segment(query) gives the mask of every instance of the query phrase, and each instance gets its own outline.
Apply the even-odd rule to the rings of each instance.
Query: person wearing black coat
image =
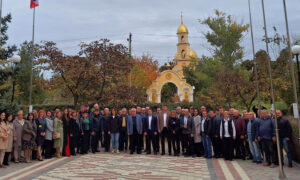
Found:
[[[99,140],[103,139],[102,138],[101,130],[102,118],[100,114],[99,109],[95,109],[94,113],[92,117],[93,117],[91,130],[92,142],[91,146],[92,148],[92,153],[99,152],[101,152],[98,149],[99,144]]]
[[[205,111],[202,112],[201,129],[201,134],[204,150],[204,157],[208,158],[212,158],[211,142],[211,138],[213,133],[212,128],[212,123],[214,116],[214,112],[212,111],[209,112],[210,117],[207,117],[207,112]]]
[[[171,111],[171,116],[169,120],[169,125],[170,139],[171,145],[173,148],[174,156],[179,156],[180,150],[180,120],[181,119],[177,118],[176,111]],[[171,150],[172,149],[169,149],[169,154]]]
[[[119,135],[121,124],[121,120],[119,114],[118,116],[115,108],[112,108],[111,113],[109,124],[109,131],[111,136],[112,142],[112,149],[113,147],[112,153],[119,153]]]
[[[128,148],[128,142],[127,125],[127,119],[128,121],[127,115],[127,111],[124,107],[121,111],[120,119],[121,123],[119,139],[119,151],[127,150]]]
[[[276,114],[278,122],[279,135],[280,141],[280,151],[282,161],[283,159],[283,148],[287,154],[288,162],[288,167],[292,167],[292,156],[290,148],[291,144],[292,136],[292,128],[290,122],[282,117],[282,113],[280,110],[276,110]]]
[[[70,156],[71,154],[71,144],[70,146],[71,142],[69,141],[71,141],[70,137],[71,131],[71,125],[72,127],[71,123],[70,118],[68,115],[64,115],[62,119],[63,123],[63,150],[62,155],[65,156]]]
[[[151,144],[152,142],[152,147],[155,155],[157,155],[157,153],[159,150],[157,144],[158,144],[156,136],[157,136],[158,132],[157,116],[153,116],[152,114],[152,110],[149,109],[148,111],[148,115],[143,118],[143,128],[144,134],[146,137],[146,150],[147,154],[151,154]]]
[[[212,137],[211,137],[213,149],[215,159],[216,158],[220,158],[222,155],[222,143],[220,139],[220,126],[221,122],[224,118],[224,110],[225,109],[221,108],[219,110],[220,115],[219,116],[215,116],[212,120]]]
[[[81,126],[80,121],[77,116],[77,112],[76,111],[72,111],[72,116],[70,118],[70,151],[71,155],[75,156],[77,151],[78,154],[81,146],[80,140],[81,132]],[[75,150],[76,148],[76,151]]]
[[[102,126],[101,124],[102,130],[101,129],[102,133],[102,136],[104,140],[104,145],[103,143],[105,150],[105,152],[109,152],[110,150],[110,137],[111,139],[110,133],[111,135],[110,129],[110,125],[109,125],[112,118],[109,113],[109,109],[107,108],[105,108],[104,111],[104,116],[102,116]]]

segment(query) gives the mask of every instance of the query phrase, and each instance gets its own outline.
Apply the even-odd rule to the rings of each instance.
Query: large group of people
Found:
[[[283,157],[283,150],[287,153],[288,166],[292,168],[292,160],[290,146],[292,135],[292,129],[289,121],[283,118],[280,110],[268,112],[265,108],[255,113],[244,110],[240,113],[237,109],[231,108],[228,112],[221,108],[215,111],[207,111],[205,105],[199,109],[191,107],[187,108],[178,107],[174,110],[169,111],[167,104],[154,110],[149,107],[138,107],[129,109],[123,108],[119,110],[115,108],[109,109],[100,109],[97,103],[91,108],[87,105],[82,105],[79,111],[68,109],[62,111],[58,109],[54,111],[34,110],[25,117],[21,109],[16,116],[2,112],[0,118],[0,168],[4,168],[12,162],[17,163],[29,163],[33,160],[43,161],[44,158],[48,159],[53,157],[60,158],[64,156],[74,156],[78,154],[96,153],[102,151],[114,153],[127,152],[131,154],[156,154],[166,155],[166,149],[169,156],[176,156],[214,158],[223,158],[230,161],[234,159],[250,160],[254,163],[272,167],[278,166],[278,156],[276,145],[274,116],[278,118],[279,140],[281,149],[279,154]]]

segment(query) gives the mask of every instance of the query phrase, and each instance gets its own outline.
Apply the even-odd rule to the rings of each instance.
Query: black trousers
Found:
[[[261,141],[263,150],[265,153],[267,162],[270,164],[271,163],[276,163],[276,156],[274,148],[274,142],[273,144],[272,140],[262,139]]]
[[[198,142],[200,143],[194,143],[195,154],[199,157],[203,155],[204,154],[203,150],[204,152],[203,147],[203,146],[202,142]]]
[[[92,134],[92,143],[91,148],[92,146],[92,152],[96,152],[97,151],[99,142],[99,138],[100,132],[95,132],[93,136]]]
[[[76,140],[77,139],[72,136],[69,137],[70,152],[71,155],[76,155],[75,149],[77,145]]]
[[[119,145],[119,149],[120,151],[127,150],[128,148],[128,138],[127,129],[126,127],[122,127],[120,130]]]
[[[156,136],[158,135],[154,135],[154,132],[150,130],[145,131],[147,132],[146,139],[146,149],[147,153],[151,153],[151,145],[152,143],[152,148],[154,152],[155,153],[159,152],[158,151],[156,139],[157,140]]]
[[[3,165],[9,165],[9,161],[11,161],[9,159],[11,152],[5,152],[4,158],[3,161]]]
[[[214,154],[214,155],[216,158],[221,157],[222,151],[222,142],[219,137],[215,137],[212,139],[212,143]]]
[[[234,141],[232,137],[223,137],[223,155],[225,160],[232,160],[234,155]]]
[[[83,134],[82,140],[81,153],[85,154],[89,152],[88,151],[90,146],[90,132],[88,131],[84,131],[84,136]]]
[[[53,154],[53,141],[51,140],[45,140],[44,144],[45,148],[45,158],[52,158]]]
[[[141,152],[141,136],[136,130],[136,128],[132,128],[134,129],[132,135],[130,135],[130,147],[131,153],[135,152],[136,151],[139,155]]]
[[[244,139],[241,139],[240,136],[237,136],[235,141],[234,142],[234,148],[236,153],[235,156],[237,158],[245,158],[245,152]]]
[[[110,142],[111,138],[110,134],[107,133],[109,132],[104,132],[104,138],[103,136],[104,140],[104,144],[105,152],[109,152],[110,150]]]
[[[161,150],[162,154],[165,154],[165,139],[167,139],[168,143],[168,149],[170,153],[171,147],[171,142],[169,140],[169,132],[167,128],[165,127],[164,127],[160,134],[161,144]]]
[[[183,150],[183,154],[186,155],[194,155],[194,138],[192,138],[190,134],[182,134],[182,138]]]
[[[174,134],[173,132],[170,132],[169,137],[169,141],[171,144],[172,149],[173,147],[173,153],[175,154],[179,154],[180,152],[180,135],[177,133]],[[171,148],[169,148],[169,153],[171,153]]]

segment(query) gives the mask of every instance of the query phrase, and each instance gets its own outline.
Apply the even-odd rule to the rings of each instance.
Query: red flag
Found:
[[[31,8],[35,8],[39,6],[39,1],[37,0],[31,0],[30,8],[33,9]]]

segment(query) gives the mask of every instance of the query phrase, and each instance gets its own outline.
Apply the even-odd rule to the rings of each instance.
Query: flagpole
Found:
[[[30,85],[29,100],[29,112],[32,112],[33,108],[32,103],[32,97],[33,75],[33,69],[34,53],[34,48],[35,32],[35,9],[37,8],[33,8],[33,20],[32,35],[32,45],[31,60],[31,67],[30,65],[31,69],[30,80]]]
[[[258,106],[258,114],[257,112],[258,117],[256,118],[260,118],[260,112],[261,108],[259,87],[258,77],[257,66],[257,59],[255,57],[255,47],[254,42],[253,27],[252,20],[251,5],[250,0],[248,0],[249,13],[250,27],[251,33],[252,49],[253,56],[254,68],[255,78],[256,84],[257,98],[258,104],[257,102]]]
[[[1,36],[2,36],[1,30],[2,24],[2,0],[0,0],[0,41],[2,40]],[[0,49],[2,46],[2,45],[0,42]]]

